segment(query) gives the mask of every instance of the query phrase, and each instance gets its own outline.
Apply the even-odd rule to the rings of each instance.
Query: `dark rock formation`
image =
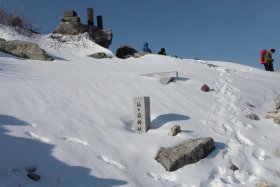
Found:
[[[134,57],[134,54],[138,52],[133,48],[129,46],[122,46],[118,48],[116,52],[116,56],[119,58],[125,59],[130,57]]]

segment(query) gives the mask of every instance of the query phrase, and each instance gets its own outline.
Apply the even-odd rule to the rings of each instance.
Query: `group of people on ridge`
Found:
[[[151,49],[148,47],[148,43],[146,42],[144,43],[143,52],[145,52],[152,53]],[[159,52],[157,53],[161,55],[166,55],[165,48],[161,48]]]

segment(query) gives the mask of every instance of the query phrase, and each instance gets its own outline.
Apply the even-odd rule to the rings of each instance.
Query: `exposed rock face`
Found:
[[[48,61],[50,61],[55,60],[52,57],[48,56],[44,50],[42,49],[36,44],[30,42],[15,40],[13,41],[0,41],[0,51],[20,57],[25,58],[37,60]]]
[[[7,41],[5,39],[1,38],[0,37],[0,41]]]
[[[85,32],[88,32],[91,39],[92,39],[99,45],[103,47],[108,48],[111,44],[113,36],[112,31],[113,30],[108,29],[104,29],[98,28],[92,25],[88,25],[82,24],[79,17],[78,17],[76,12],[72,10],[68,11],[65,11],[60,23],[59,24],[56,29],[53,33],[57,33],[67,35],[76,35],[81,34]]]
[[[188,140],[177,146],[173,147],[169,147],[167,148],[161,147],[157,154],[156,153],[155,159],[164,166],[167,171],[174,171],[188,164],[194,163],[204,158],[209,154],[215,149],[213,140],[210,136],[205,138],[193,139]]]
[[[133,48],[129,46],[122,46],[118,48],[116,52],[116,56],[119,58],[125,59],[130,57],[134,57],[134,54],[138,52]]]

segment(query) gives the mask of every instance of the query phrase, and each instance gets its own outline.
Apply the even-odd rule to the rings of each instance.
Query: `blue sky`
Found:
[[[280,69],[280,25],[279,23],[280,13],[279,9],[280,5],[280,0],[143,0],[141,1],[129,0],[21,0],[0,0],[0,5],[9,11],[21,11],[27,19],[34,21],[41,27],[41,32],[48,33],[54,31],[59,22],[65,10],[75,10],[80,17],[83,23],[87,23],[86,14],[86,9],[90,7],[94,9],[95,15],[102,15],[104,28],[109,28],[113,30],[113,41],[110,48],[114,54],[119,46],[124,45],[129,45],[140,51],[144,42],[148,42],[150,47],[153,52],[157,52],[164,46],[168,55],[175,55],[186,58],[198,57],[205,60],[216,60],[227,61],[249,65],[259,68],[264,68],[258,62],[260,50],[264,48],[268,49],[275,48],[276,52],[274,56],[276,69]]]

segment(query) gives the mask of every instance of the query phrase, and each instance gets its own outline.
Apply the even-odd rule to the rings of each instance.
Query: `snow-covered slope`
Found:
[[[66,38],[64,43],[55,43],[49,35],[30,38],[19,35],[7,28],[1,28],[0,37],[8,40],[17,39],[32,41],[37,43],[56,59],[52,62],[44,62],[19,58],[0,52],[0,179],[0,187],[30,187],[34,186],[73,187],[83,186],[87,187],[100,186],[177,186],[189,187],[198,186],[202,187],[211,186],[253,186],[257,183],[263,181],[276,186],[280,184],[280,158],[276,156],[275,151],[280,148],[279,132],[280,128],[270,120],[262,118],[257,122],[244,117],[251,112],[261,116],[273,108],[274,91],[280,92],[279,73],[267,72],[246,66],[224,62],[196,61],[156,55],[147,55],[138,59],[131,58],[124,60],[116,58],[97,60],[86,56],[91,53],[103,51],[113,56],[111,52],[86,39],[86,36],[80,36],[79,40]],[[168,172],[153,158],[160,147],[173,146],[189,138],[212,137],[215,142],[216,149],[205,159],[172,172]],[[133,106],[133,97],[149,96],[151,100],[151,121],[152,127],[147,133],[137,134],[132,132]],[[144,73],[165,72],[168,71],[178,71],[179,79],[167,85],[162,85],[157,78],[139,76]],[[41,180],[34,182],[26,176],[26,167],[37,167],[36,173],[41,176]],[[167,136],[168,131],[175,124],[180,124],[182,132],[174,137]],[[206,83],[212,90],[207,93],[201,91],[200,87]],[[240,169],[234,172],[227,167],[231,161]],[[208,67],[214,63],[219,67]]]

